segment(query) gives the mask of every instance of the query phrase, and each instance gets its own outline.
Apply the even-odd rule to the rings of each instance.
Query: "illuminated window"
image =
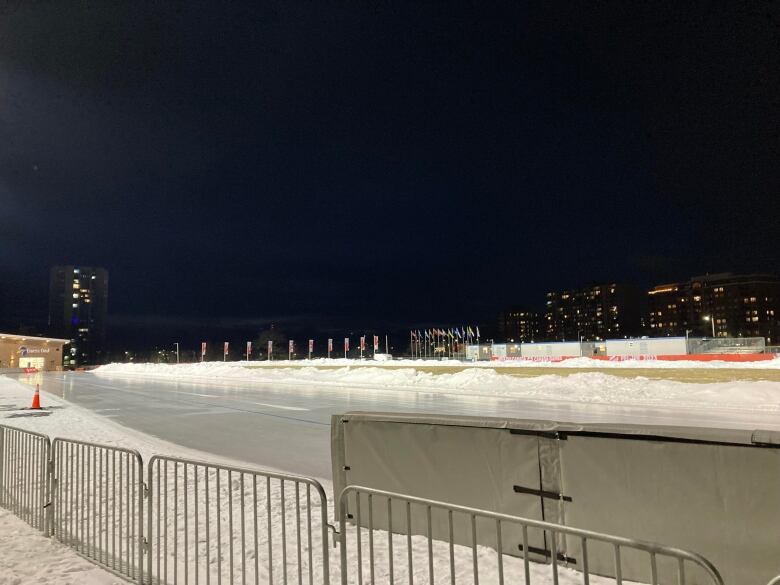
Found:
[[[77,299],[78,297],[79,299],[79,294],[77,293],[73,293],[72,297]]]
[[[78,303],[73,303],[72,306],[74,308],[78,308]]]

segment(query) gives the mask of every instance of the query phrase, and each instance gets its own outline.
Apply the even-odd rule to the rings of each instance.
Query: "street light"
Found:
[[[712,336],[714,339],[715,335],[715,322],[712,316],[708,315],[709,316],[703,316],[703,320],[711,322],[712,330]]]

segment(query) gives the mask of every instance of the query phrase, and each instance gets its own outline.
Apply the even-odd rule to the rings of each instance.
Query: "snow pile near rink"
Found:
[[[451,359],[436,360],[430,359],[401,359],[389,361],[380,361],[337,358],[333,359],[318,358],[314,359],[242,362],[243,365],[260,368],[275,368],[289,366],[300,367],[304,366],[325,367],[341,366],[386,367],[393,368],[406,367],[442,368],[463,367],[488,369],[503,368],[546,368],[599,369],[764,369],[780,369],[780,355],[772,359],[750,362],[682,360],[632,359],[609,360],[593,359],[589,357],[572,357],[557,361],[550,359],[542,359],[483,361],[474,362]]]
[[[679,407],[749,408],[780,412],[780,383],[765,381],[736,381],[701,384],[648,379],[642,377],[624,378],[598,372],[586,372],[567,375],[547,375],[532,377],[515,377],[484,368],[475,368],[453,373],[434,374],[410,368],[391,369],[379,367],[320,369],[314,367],[292,368],[245,368],[241,362],[170,365],[162,364],[111,364],[94,370],[95,376],[112,375],[150,377],[175,381],[207,382],[211,384],[227,384],[234,382],[273,385],[393,389],[422,392],[584,403],[646,405],[672,405]]]

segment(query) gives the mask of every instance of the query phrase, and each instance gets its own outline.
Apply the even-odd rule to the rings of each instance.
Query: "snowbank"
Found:
[[[405,367],[444,368],[461,367],[490,369],[501,368],[562,368],[585,369],[748,369],[780,369],[780,356],[773,359],[751,362],[683,360],[677,361],[625,358],[613,361],[586,357],[572,357],[561,361],[529,360],[481,361],[476,362],[450,359],[437,360],[427,359],[399,359],[390,361],[366,359],[362,360],[338,358],[329,359],[323,358],[292,360],[226,362],[256,368],[300,367],[304,366],[335,367],[353,366],[398,368]]]
[[[270,385],[397,389],[434,393],[549,400],[568,402],[639,406],[701,407],[739,409],[760,409],[764,411],[780,412],[780,383],[768,381],[733,381],[703,384],[648,379],[643,377],[623,378],[597,372],[587,372],[568,375],[547,375],[531,377],[519,377],[497,373],[494,369],[475,368],[453,373],[436,374],[411,368],[390,369],[379,367],[346,367],[331,369],[321,369],[314,367],[292,368],[245,368],[241,362],[207,362],[196,364],[167,365],[163,364],[112,364],[93,370],[96,376],[135,376],[184,381],[207,381],[212,384],[237,382]]]

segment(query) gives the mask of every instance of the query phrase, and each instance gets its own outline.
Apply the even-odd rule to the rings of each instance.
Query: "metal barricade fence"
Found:
[[[47,532],[47,511],[49,478],[48,467],[50,458],[51,444],[47,436],[37,433],[0,425],[0,506],[4,507],[35,528]]]
[[[52,535],[84,556],[123,576],[143,584],[143,504],[144,494],[142,457],[136,450],[108,446],[92,443],[58,438],[53,441],[52,522]]]
[[[329,567],[327,499],[324,489],[316,480],[288,474],[222,465],[167,456],[153,456],[148,464],[148,490],[147,527],[149,550],[147,573],[150,583],[206,583],[255,584],[292,583],[313,585],[329,583]]]
[[[664,583],[670,583],[672,575],[678,585],[697,583],[723,585],[722,579],[715,567],[703,557],[694,553],[653,543],[612,536],[565,526],[358,486],[347,486],[340,497],[341,582],[363,584],[406,582],[410,585],[442,583],[493,583],[558,584],[567,558],[559,552],[558,545],[562,537],[578,543],[578,574],[566,575],[588,585],[595,574],[589,565],[593,545],[607,547],[613,560],[611,580],[599,581],[622,584],[627,555],[635,569],[638,562],[644,562],[648,579],[642,582],[658,585],[660,566],[664,563]],[[540,531],[550,546],[549,565],[530,562],[528,553],[534,550],[529,545],[531,531]],[[504,539],[510,526],[518,529],[521,541],[511,556],[505,553],[512,545]],[[353,545],[356,550],[356,567],[350,567],[348,551]],[[348,519],[354,520],[354,540],[349,537]],[[456,532],[468,535],[462,545],[456,542]],[[350,580],[350,568],[357,578]]]

